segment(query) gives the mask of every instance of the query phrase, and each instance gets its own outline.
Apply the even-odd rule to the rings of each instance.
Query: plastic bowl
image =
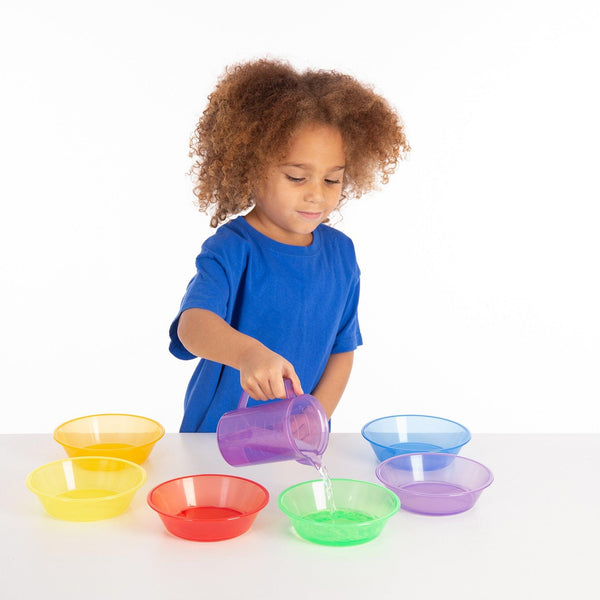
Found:
[[[403,510],[428,515],[447,515],[461,513],[473,507],[483,490],[493,482],[493,476],[490,470],[480,463],[464,457],[440,453],[415,453],[393,457],[379,464],[376,470],[377,478],[400,498]]]
[[[333,496],[334,512],[330,509],[323,480],[309,481],[298,484],[287,489],[280,494],[278,502],[280,510],[289,517],[294,528],[301,537],[313,543],[334,546],[344,546],[364,543],[372,540],[380,534],[389,518],[398,511],[400,504],[397,496],[382,486],[368,482],[346,479],[331,479]]]
[[[125,414],[100,414],[81,417],[65,422],[54,430],[54,439],[65,448],[69,457],[90,456],[101,456],[125,459],[140,464],[147,459],[155,444],[164,436],[165,430],[161,424],[151,419],[141,416]]]
[[[219,474],[203,474],[182,477],[163,482],[150,491],[147,498],[148,505],[157,512],[167,530],[177,536],[185,539],[199,541],[216,541],[234,538],[248,531],[259,512],[269,503],[269,493],[263,486],[253,481],[239,477]]]
[[[46,463],[29,474],[26,480],[27,487],[38,496],[45,510],[51,515],[59,519],[71,521],[91,521],[109,518],[119,515],[128,508],[136,492],[146,482],[146,471],[136,463],[120,459],[101,457],[78,457]]]
[[[439,417],[423,415],[395,415],[380,418],[369,422],[362,429],[362,435],[369,442],[379,461],[383,461],[393,456],[411,453],[432,452],[458,454],[461,448],[472,438],[468,429],[459,423]]]

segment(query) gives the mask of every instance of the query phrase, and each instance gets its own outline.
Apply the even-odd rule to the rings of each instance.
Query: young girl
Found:
[[[351,196],[358,197],[387,179],[409,148],[400,118],[384,99],[348,75],[325,71],[298,72],[286,63],[272,60],[258,60],[228,68],[213,91],[190,144],[195,182],[194,193],[201,211],[212,211],[211,226],[219,228],[203,245],[196,262],[197,273],[188,285],[179,313],[170,327],[170,352],[182,360],[202,357],[187,388],[181,432],[214,432],[222,413],[236,408],[243,388],[254,402],[285,398],[284,378],[291,380],[295,394],[310,393],[319,400],[330,418],[350,377],[354,351],[362,342],[357,315],[360,273],[350,238],[327,225],[329,215]]]

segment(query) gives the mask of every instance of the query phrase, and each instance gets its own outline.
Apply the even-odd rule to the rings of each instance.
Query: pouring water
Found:
[[[305,452],[305,455],[308,460],[315,468],[323,480],[324,489],[325,493],[326,507],[333,518],[336,508],[333,493],[332,483],[327,470],[321,459],[321,456],[311,455]]]

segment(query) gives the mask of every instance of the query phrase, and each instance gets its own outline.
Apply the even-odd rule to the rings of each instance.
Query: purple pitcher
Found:
[[[306,465],[320,465],[322,455],[327,447],[329,436],[328,422],[325,411],[317,399],[308,394],[298,396],[294,393],[291,380],[285,379],[286,399],[248,407],[248,394],[243,391],[237,409],[224,414],[219,421],[217,427],[217,441],[223,458],[232,466],[241,466],[279,461],[294,460]]]

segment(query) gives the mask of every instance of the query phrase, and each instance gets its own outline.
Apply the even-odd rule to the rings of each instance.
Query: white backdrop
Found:
[[[194,365],[169,356],[167,331],[193,270],[195,256],[209,231],[208,218],[195,210],[189,177],[188,139],[216,80],[228,63],[264,56],[283,57],[299,67],[331,68],[351,73],[387,97],[403,116],[413,151],[386,188],[346,206],[340,227],[354,239],[363,275],[360,319],[365,345],[357,351],[353,376],[332,423],[334,431],[357,431],[365,421],[387,414],[416,412],[453,418],[476,432],[600,432],[599,183],[600,98],[596,57],[600,54],[600,15],[597,1],[510,0],[323,2],[284,3],[274,0],[205,3],[200,1],[12,1],[0,7],[1,279],[0,432],[48,432],[65,419],[97,412],[134,412],[160,420],[170,432],[178,430],[185,388]]]

